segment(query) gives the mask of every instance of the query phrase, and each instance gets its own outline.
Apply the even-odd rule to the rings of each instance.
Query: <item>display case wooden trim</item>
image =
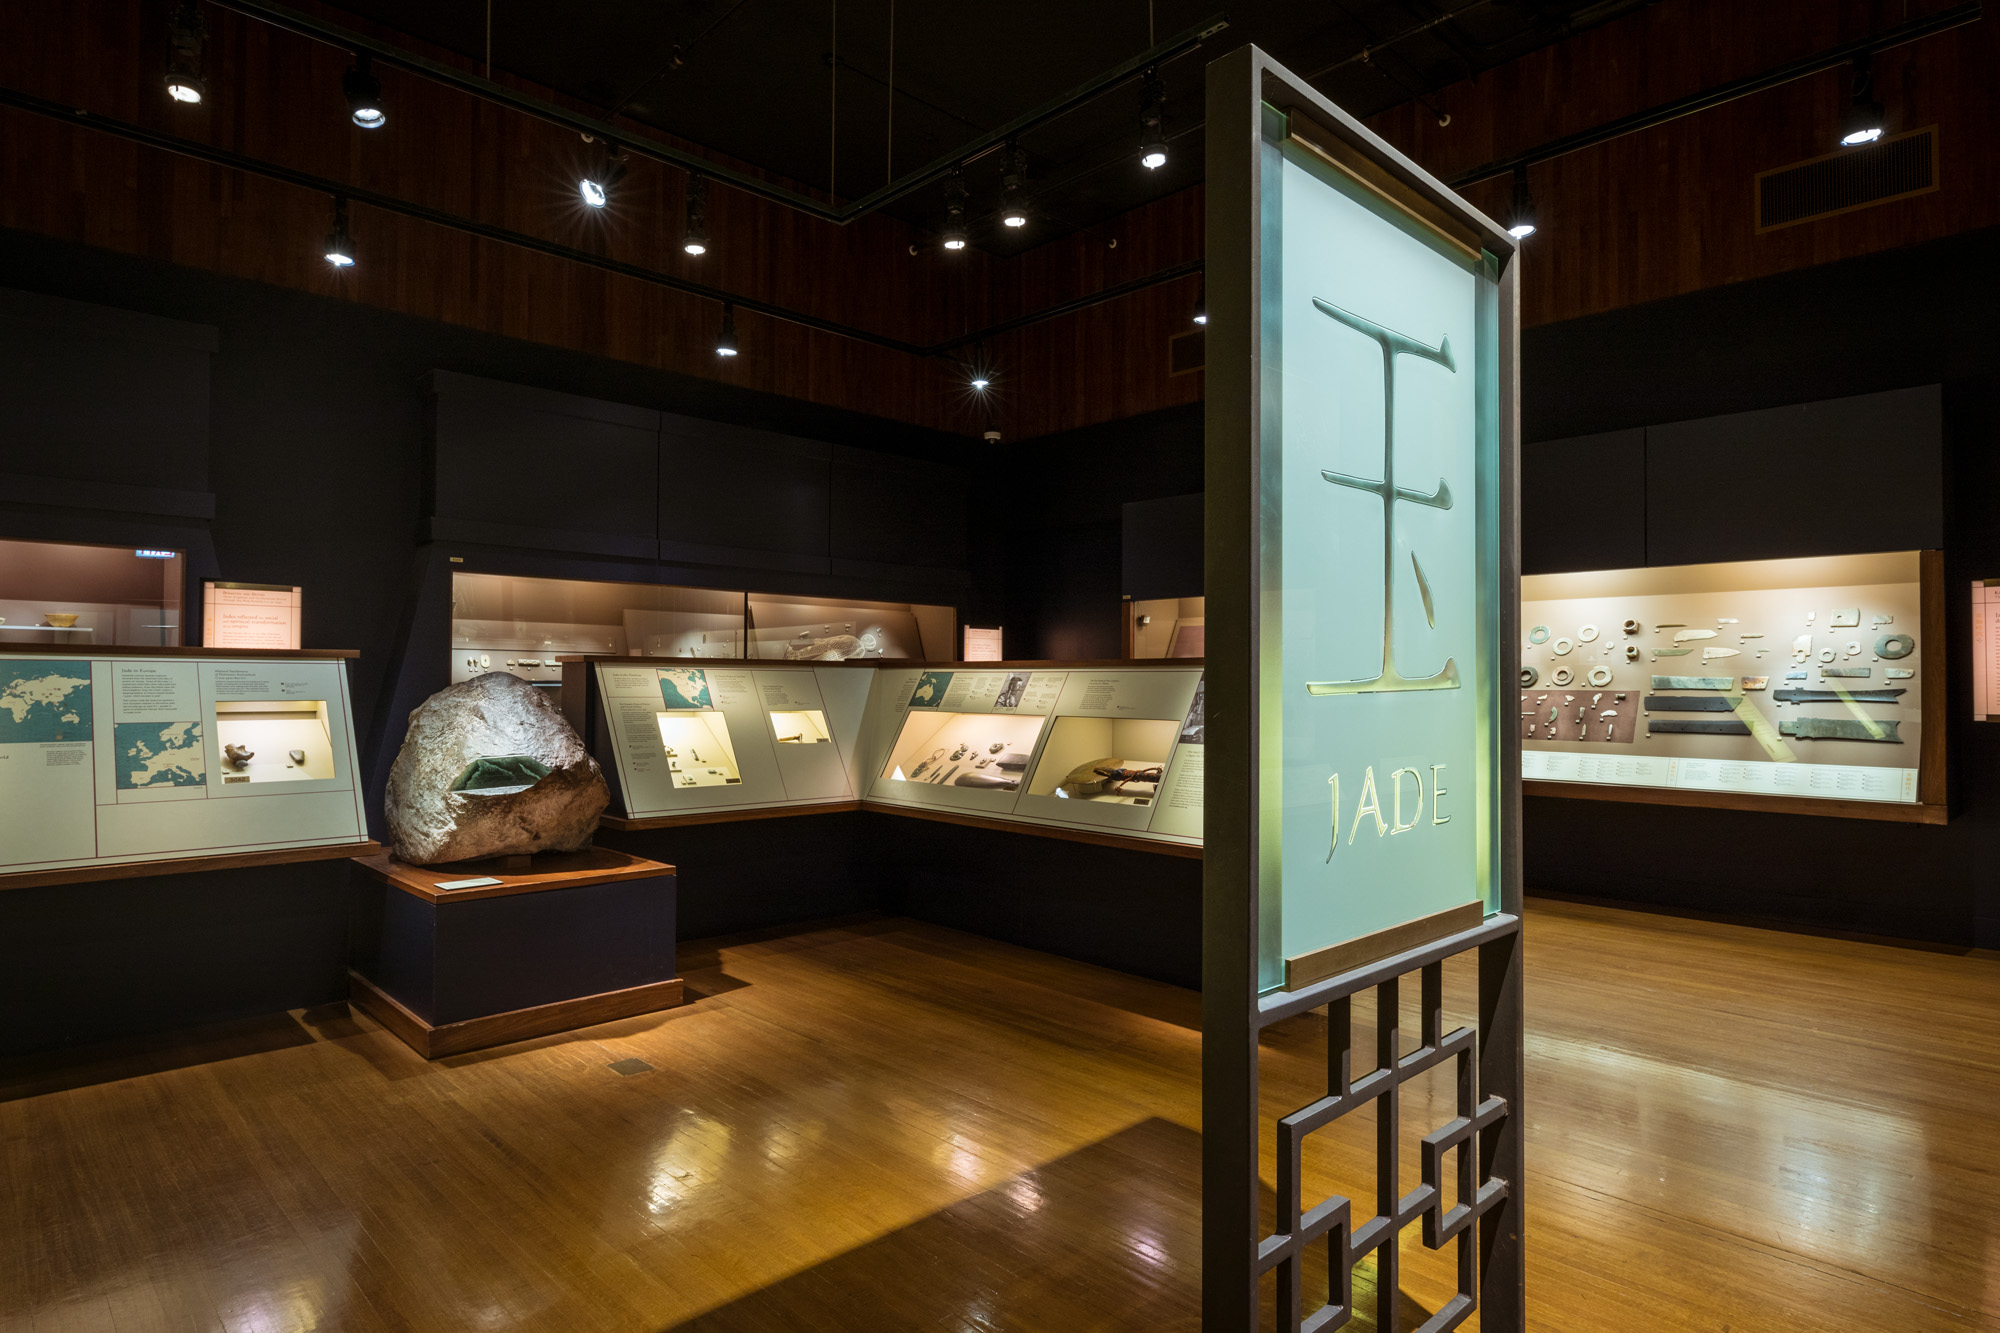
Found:
[[[608,848],[590,847],[574,853],[537,853],[529,870],[498,869],[497,862],[462,862],[420,867],[401,862],[390,852],[354,857],[355,864],[368,875],[403,892],[432,903],[453,903],[677,874],[674,866]],[[499,879],[501,884],[451,890],[435,888],[437,882],[484,877]]]
[[[0,890],[162,875],[204,872],[325,860],[368,857],[382,851],[381,843],[367,841],[197,857],[156,859],[15,873],[0,875]]]
[[[185,657],[223,659],[353,660],[361,656],[358,649],[247,649],[193,646],[106,645],[84,644],[50,645],[8,643],[0,646],[0,656],[22,653],[75,658],[81,656],[102,658],[117,657]]]
[[[1202,859],[1203,850],[1201,846],[1164,842],[1110,832],[972,815],[865,800],[858,804],[863,811],[905,816],[1008,832],[1035,835],[1136,851],[1176,856],[1191,859]]]
[[[1036,660],[968,661],[883,658],[819,661],[760,658],[682,658],[578,654],[559,656],[556,660],[564,664],[581,663],[614,665],[687,666],[735,668],[784,666],[822,668],[854,667],[927,670],[944,669],[971,671],[1022,670],[1199,669],[1206,665],[1203,657],[1144,659],[1098,659],[1079,661]]]
[[[436,1026],[428,1023],[359,973],[349,970],[350,1001],[427,1061],[495,1046],[547,1036],[678,1006],[684,1000],[684,980],[677,978],[616,991],[603,992]]]
[[[1944,824],[1948,819],[1948,809],[1941,804],[1838,800],[1673,788],[1598,786],[1590,784],[1540,780],[1523,780],[1522,789],[1524,795],[1793,814],[1853,818],[1901,823]]]
[[[853,799],[808,805],[793,805],[747,809],[729,809],[640,817],[634,817],[606,814],[600,818],[600,826],[616,831],[641,831],[665,828],[805,815],[852,812],[861,808],[861,803]]]

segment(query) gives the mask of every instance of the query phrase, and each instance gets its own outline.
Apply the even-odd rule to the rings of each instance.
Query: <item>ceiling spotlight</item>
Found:
[[[1010,146],[1007,165],[1003,180],[1003,193],[1000,217],[1003,225],[1009,228],[1024,228],[1029,220],[1025,188],[1026,164],[1025,152],[1016,146]]]
[[[342,86],[353,124],[364,129],[381,128],[386,122],[380,82],[372,73],[372,58],[367,52],[357,53],[356,63],[345,72],[342,79]]]
[[[705,254],[708,248],[708,235],[705,219],[707,185],[706,178],[698,174],[690,175],[686,193],[686,215],[684,227],[683,249],[688,255],[697,256]]]
[[[170,55],[164,86],[171,100],[188,104],[199,104],[205,95],[204,57],[206,37],[205,25],[194,0],[183,0],[169,19]]]
[[[579,180],[579,192],[582,202],[589,207],[600,209],[606,207],[615,188],[626,172],[626,165],[622,159],[618,145],[602,140],[594,140],[602,146],[595,163],[586,169]],[[585,136],[587,142],[592,142],[589,136]]]
[[[1873,96],[1872,64],[1869,55],[1865,53],[1856,57],[1853,63],[1851,104],[1843,116],[1841,126],[1842,136],[1840,141],[1843,146],[1854,146],[1875,141],[1885,133],[1886,119],[1884,107]]]
[[[1205,287],[1205,277],[1198,292],[1198,297],[1192,315],[1192,322],[1197,325],[1205,326],[1208,321],[1208,313],[1206,308]]]
[[[1528,184],[1526,166],[1516,166],[1513,175],[1513,195],[1511,207],[1507,216],[1506,229],[1509,235],[1519,241],[1533,234],[1537,231],[1536,208]]]
[[[725,303],[723,311],[723,323],[715,345],[716,355],[723,358],[735,358],[739,352],[735,325],[733,303]]]
[[[941,243],[946,250],[961,251],[967,247],[966,208],[967,191],[958,170],[955,166],[947,179],[945,190],[945,218],[940,234]]]
[[[1140,116],[1140,163],[1149,170],[1156,170],[1166,164],[1168,154],[1164,126],[1165,88],[1154,67],[1147,70],[1143,89]]]
[[[325,241],[324,259],[336,269],[352,268],[356,263],[355,250],[348,232],[348,200],[344,197],[335,195],[333,226]]]

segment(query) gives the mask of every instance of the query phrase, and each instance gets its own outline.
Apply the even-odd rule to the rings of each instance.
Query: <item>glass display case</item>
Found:
[[[560,654],[651,657],[736,659],[742,656],[744,601],[741,592],[622,582],[555,579],[472,573],[453,574],[451,677],[453,684],[490,671],[505,671],[557,694],[561,685]]]
[[[181,646],[185,561],[182,551],[0,539],[0,644],[105,648],[124,646]]]
[[[1205,597],[1187,597],[1129,601],[1125,603],[1127,657],[1136,660],[1171,658],[1201,658],[1205,656]]]
[[[640,583],[559,579],[475,573],[453,574],[451,677],[453,684],[490,671],[506,671],[560,696],[562,655],[720,660],[836,661],[854,659],[949,657],[953,647],[956,609],[948,606],[850,601]]]
[[[1942,657],[1928,651],[1941,630],[1931,609],[1942,564],[1935,553],[1910,552],[1528,576],[1522,579],[1519,716],[1523,776],[1541,793],[1587,795],[1596,787],[1676,792],[1676,802],[1784,809],[1840,801],[1851,814],[1866,806],[1926,807],[1942,816]]]
[[[819,661],[882,659],[950,660],[954,655],[954,608],[934,605],[858,601],[751,593],[747,595],[749,657],[764,659]]]

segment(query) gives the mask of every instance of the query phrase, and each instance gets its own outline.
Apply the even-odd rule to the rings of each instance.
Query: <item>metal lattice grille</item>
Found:
[[[1421,1326],[1422,1333],[1441,1333],[1458,1327],[1476,1308],[1479,1285],[1474,1222],[1509,1194],[1508,1182],[1490,1175],[1490,1140],[1502,1130],[1510,1109],[1503,1098],[1478,1096],[1478,1034],[1470,1026],[1443,1033],[1443,958],[1422,965],[1420,1036],[1416,1049],[1401,1051],[1400,976],[1376,983],[1376,1068],[1356,1080],[1352,1075],[1353,1025],[1350,993],[1330,1000],[1328,1008],[1328,1095],[1277,1121],[1277,1231],[1258,1245],[1258,1272],[1276,1270],[1279,1327],[1301,1333],[1339,1329],[1353,1316],[1353,1268],[1371,1254],[1376,1255],[1377,1327],[1386,1331],[1400,1328],[1399,1238],[1404,1227],[1420,1220],[1423,1243],[1433,1251],[1457,1240],[1458,1293]],[[1372,1103],[1376,1108],[1376,1196],[1373,1216],[1355,1226],[1352,1199],[1335,1194],[1307,1208],[1304,1197],[1304,1148],[1309,1135]],[[1447,1061],[1455,1063],[1456,1116],[1420,1141],[1420,1186],[1400,1196],[1400,1086]],[[1304,1260],[1310,1246],[1326,1242],[1330,1300],[1309,1314],[1304,1310]],[[1455,1202],[1447,1208],[1444,1178],[1447,1154],[1455,1152]]]
[[[1762,232],[1932,191],[1939,188],[1936,127],[1929,127],[1760,174],[1756,177],[1757,229]]]

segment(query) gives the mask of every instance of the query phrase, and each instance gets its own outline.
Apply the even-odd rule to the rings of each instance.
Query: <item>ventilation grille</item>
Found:
[[[1172,336],[1169,343],[1170,362],[1168,375],[1175,376],[1190,373],[1203,369],[1205,364],[1205,329],[1198,329]]]
[[[1861,148],[1851,149],[1759,174],[1755,180],[1759,233],[1937,190],[1939,186],[1937,167],[1937,129],[1933,126],[1898,135]]]

